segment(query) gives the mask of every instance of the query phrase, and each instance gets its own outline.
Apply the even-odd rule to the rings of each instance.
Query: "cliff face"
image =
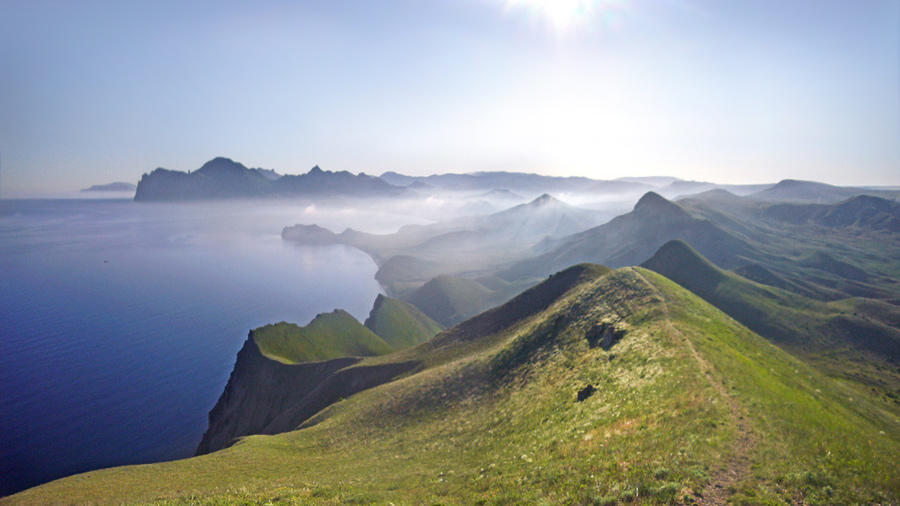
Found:
[[[224,391],[209,415],[209,426],[197,450],[196,455],[209,453],[228,447],[241,437],[256,434],[275,434],[292,430],[324,408],[341,399],[386,382],[418,366],[415,362],[377,366],[364,366],[350,367],[361,362],[360,358],[341,358],[319,362],[288,365],[264,357],[253,339],[249,337],[238,354],[235,366]]]

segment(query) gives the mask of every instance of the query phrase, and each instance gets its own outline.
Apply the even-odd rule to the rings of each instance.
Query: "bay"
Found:
[[[342,307],[362,321],[380,290],[373,277],[377,266],[363,252],[342,246],[300,247],[282,242],[280,232],[284,225],[325,220],[336,226],[360,216],[347,210],[326,215],[314,206],[251,203],[141,204],[125,200],[0,200],[0,494],[4,495],[67,475],[105,467],[191,457],[207,425],[207,414],[220,394],[250,328],[284,320],[306,325],[316,314]],[[410,221],[404,217],[364,213],[371,225],[387,231]]]

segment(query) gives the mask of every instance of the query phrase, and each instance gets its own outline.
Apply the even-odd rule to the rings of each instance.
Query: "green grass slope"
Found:
[[[759,334],[816,363],[829,372],[867,385],[900,410],[900,371],[896,366],[900,357],[900,308],[878,301],[863,299],[848,299],[826,303],[773,287],[757,283],[716,267],[684,241],[670,241],[642,265],[663,275],[696,294]]]
[[[754,280],[823,301],[843,299],[849,297],[866,297],[900,305],[900,262],[900,237],[895,226],[900,210],[897,203],[870,196],[860,196],[833,204],[793,204],[766,202],[747,197],[740,197],[722,192],[709,192],[678,201],[679,205],[693,215],[707,219],[752,246],[758,254],[746,257],[747,262],[735,266],[741,275]],[[721,268],[731,268],[711,256],[690,238],[681,237]]]
[[[284,322],[264,326],[251,331],[251,337],[263,355],[273,360],[286,364],[293,364],[319,361],[348,356],[372,356],[390,353],[395,350],[381,338],[356,320],[352,315],[342,310],[336,310],[331,313],[318,314],[306,327]]]
[[[684,288],[646,269],[626,268],[608,273],[583,266],[558,274],[506,304],[443,333],[417,347],[362,361],[369,364],[416,360],[423,366],[416,372],[331,405],[295,431],[275,436],[252,436],[230,448],[194,459],[98,471],[61,480],[0,500],[0,504],[154,504],[158,505],[305,504],[461,505],[564,504],[576,505],[705,503],[714,504],[896,504],[900,499],[900,428],[898,422],[757,335]],[[618,338],[611,346],[596,346],[597,333],[609,331]]]
[[[406,297],[408,302],[445,327],[449,327],[505,302],[534,282],[511,283],[501,279],[492,277],[483,282],[479,280],[446,275],[442,275],[434,278]]]
[[[413,305],[400,300],[387,297],[379,294],[369,315],[364,323],[365,327],[369,329],[380,337],[393,348],[397,350],[407,348],[421,343],[430,339],[443,330],[442,326],[430,318]]]

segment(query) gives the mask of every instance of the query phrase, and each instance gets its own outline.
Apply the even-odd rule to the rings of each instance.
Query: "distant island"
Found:
[[[94,185],[88,188],[82,189],[81,192],[134,192],[137,188],[135,184],[124,182],[114,182],[108,184]]]

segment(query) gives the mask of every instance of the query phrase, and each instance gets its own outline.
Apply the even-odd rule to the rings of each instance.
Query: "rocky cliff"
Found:
[[[351,357],[302,364],[284,364],[263,356],[251,335],[237,356],[235,367],[221,396],[209,415],[209,426],[197,450],[197,455],[213,452],[231,446],[238,438],[255,434],[275,434],[292,430],[321,410],[342,398],[386,382],[418,365],[414,362],[367,366],[359,364],[362,359]]]

